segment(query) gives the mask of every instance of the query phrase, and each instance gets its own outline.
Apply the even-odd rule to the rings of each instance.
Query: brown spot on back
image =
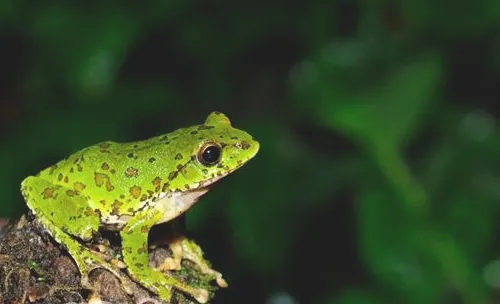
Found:
[[[101,168],[104,170],[108,170],[109,169],[109,165],[105,162],[101,165]]]
[[[98,187],[101,187],[105,182],[108,178],[108,175],[101,173],[97,173],[96,171],[94,178],[95,182]]]
[[[113,205],[112,203],[112,208],[113,208],[110,214],[113,215],[119,215],[119,211],[120,207],[124,204],[122,202],[118,200],[114,200]]]
[[[130,152],[132,153],[128,153],[127,156],[129,158],[134,158],[134,153]]]
[[[99,146],[101,148],[106,149],[110,147],[110,144],[106,142],[102,142],[104,143],[100,143]]]
[[[162,188],[162,192],[167,192],[170,185],[168,184],[170,183],[165,183]]]
[[[150,157],[148,161],[151,163],[155,162],[157,160],[153,157],[151,157],[151,159]]]
[[[65,182],[63,183],[68,183],[69,181],[69,177],[67,176],[65,176],[63,180]]]
[[[47,187],[49,188],[45,188],[43,192],[42,191],[43,199],[54,198],[55,198],[54,194],[55,190],[55,188]]]
[[[80,192],[87,187],[86,186],[86,185],[80,182],[75,182],[74,185],[74,190],[78,192]]]
[[[111,183],[110,179],[108,178],[106,182],[106,188],[108,192],[109,190],[109,192],[114,190],[114,187]]]
[[[66,193],[68,196],[72,197],[76,195],[77,193],[73,190],[67,190]]]
[[[175,159],[176,160],[181,160],[183,157],[181,153],[177,153],[179,154],[176,154]]]
[[[77,169],[80,173],[81,172],[83,171],[83,167],[79,164],[77,164]]]
[[[60,181],[64,178],[63,177],[62,173],[59,173],[57,179],[59,181]]]
[[[152,182],[152,183],[155,187],[155,191],[158,192],[160,191],[161,183],[161,178],[157,176]]]
[[[198,131],[191,131],[190,133],[191,135],[195,135],[198,134]]]
[[[130,193],[133,197],[137,199],[141,196],[141,192],[142,188],[138,186],[132,186],[129,191],[130,191]]]
[[[125,174],[128,177],[134,177],[138,176],[138,169],[131,167],[130,167],[126,169]]]
[[[90,207],[87,207],[85,211],[85,215],[88,216],[95,216],[96,214],[94,210]]]

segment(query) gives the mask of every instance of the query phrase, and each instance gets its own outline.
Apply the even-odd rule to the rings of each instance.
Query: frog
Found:
[[[35,175],[26,177],[21,184],[21,192],[31,213],[54,240],[65,248],[75,262],[81,276],[81,286],[92,290],[88,273],[97,268],[107,269],[124,283],[127,276],[170,304],[174,290],[187,294],[200,303],[206,303],[209,299],[208,291],[176,279],[171,272],[182,269],[181,260],[188,259],[195,263],[202,273],[213,276],[220,287],[228,287],[220,272],[215,271],[202,256],[201,248],[193,241],[186,238],[180,238],[169,244],[172,254],[159,266],[149,266],[148,235],[153,226],[172,221],[182,216],[208,192],[213,184],[244,165],[259,152],[259,142],[245,131],[233,127],[229,118],[223,113],[214,111],[207,116],[203,123],[179,129],[169,133],[134,142],[122,142],[106,141],[87,147],[44,169]],[[121,263],[113,263],[87,245],[99,234],[100,229],[117,232],[121,239]]]

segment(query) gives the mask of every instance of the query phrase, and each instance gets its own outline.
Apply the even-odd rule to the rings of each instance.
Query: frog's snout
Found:
[[[260,144],[257,140],[253,139],[253,144],[254,148],[253,146],[254,155],[258,153],[256,152],[258,152],[260,148]]]
[[[243,150],[247,150],[248,158],[249,159],[253,158],[256,155],[260,148],[260,143],[256,140],[253,137],[249,142],[245,141],[242,141],[241,146],[241,147]]]

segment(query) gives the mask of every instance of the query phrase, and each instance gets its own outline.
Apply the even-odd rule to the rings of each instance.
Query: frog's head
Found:
[[[178,138],[175,150],[178,156],[175,170],[169,174],[169,187],[168,194],[172,203],[168,205],[163,221],[169,220],[188,210],[201,196],[207,192],[212,184],[239,168],[255,156],[259,149],[259,143],[250,135],[246,132],[232,127],[231,123],[227,116],[219,112],[212,112],[202,124],[178,130]]]

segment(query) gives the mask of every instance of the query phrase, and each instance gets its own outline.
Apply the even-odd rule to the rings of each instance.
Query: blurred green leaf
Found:
[[[388,79],[379,81],[377,88],[365,90],[361,89],[361,93],[355,93],[342,99],[333,99],[327,98],[328,94],[324,94],[318,102],[318,106],[314,109],[316,116],[333,128],[341,130],[366,143],[386,144],[396,146],[405,138],[410,138],[413,130],[417,125],[418,120],[434,99],[436,86],[439,82],[441,76],[440,59],[436,54],[430,54],[396,70]],[[322,90],[331,90],[326,85]]]
[[[419,245],[414,237],[420,229],[419,221],[406,213],[396,197],[386,194],[390,193],[380,182],[369,185],[368,180],[364,180],[365,184],[360,192],[356,207],[358,216],[359,242],[360,250],[363,254],[363,258],[369,265],[372,271],[372,276],[383,282],[402,295],[407,294],[413,294],[412,298],[404,301],[410,303],[427,303],[434,302],[445,283],[439,270],[432,270],[425,266],[427,262],[422,260]]]

